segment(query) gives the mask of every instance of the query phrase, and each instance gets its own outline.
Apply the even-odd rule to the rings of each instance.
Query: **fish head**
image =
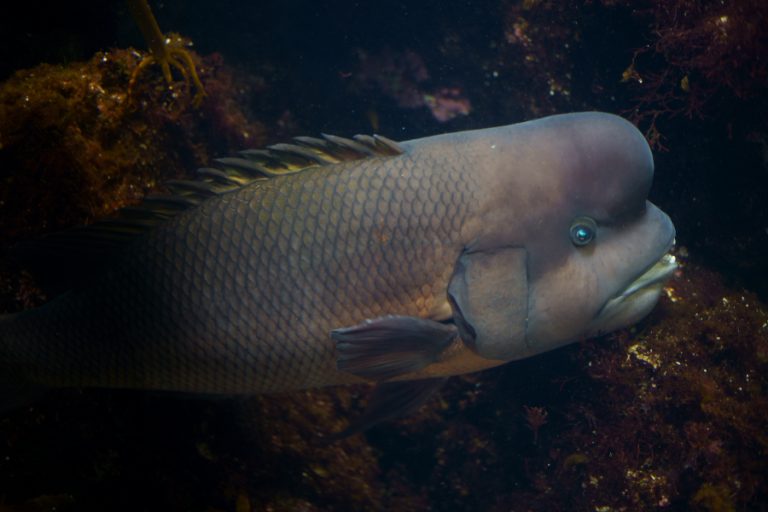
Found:
[[[647,200],[654,168],[651,150],[641,133],[628,121],[606,113],[577,113],[550,117],[499,129],[487,150],[495,162],[488,180],[483,214],[474,228],[478,234],[468,249],[469,254],[496,254],[496,274],[501,268],[518,276],[505,282],[496,275],[486,286],[486,293],[504,297],[510,286],[525,299],[492,304],[481,298],[471,307],[471,293],[462,299],[451,296],[462,337],[479,355],[491,359],[510,360],[530,356],[582,339],[631,325],[647,315],[656,304],[664,284],[677,268],[673,257],[667,253],[674,244],[675,228],[667,215]],[[464,309],[469,309],[475,314],[464,315]]]

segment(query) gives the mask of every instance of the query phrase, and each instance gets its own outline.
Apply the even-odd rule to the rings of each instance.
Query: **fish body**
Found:
[[[388,314],[445,319],[450,313],[445,290],[464,243],[460,232],[473,202],[474,179],[460,153],[443,161],[433,161],[437,153],[420,151],[418,142],[401,156],[373,158],[310,169],[298,174],[258,182],[212,199],[162,224],[131,246],[107,272],[90,287],[73,290],[43,307],[15,317],[10,334],[2,333],[5,344],[10,340],[30,379],[46,385],[129,387],[232,393],[276,391],[345,383],[356,378],[337,372],[331,330]]]
[[[515,125],[429,137],[399,143],[394,154],[325,162],[291,174],[253,181],[209,198],[130,240],[104,271],[39,308],[3,318],[0,322],[0,368],[13,378],[44,387],[70,386],[153,389],[213,393],[261,393],[368,381],[389,382],[427,380],[475,371],[529,356],[637,321],[650,311],[675,263],[664,255],[671,246],[675,231],[667,216],[646,200],[654,166],[646,142],[633,126],[612,114],[586,113],[557,116]]]

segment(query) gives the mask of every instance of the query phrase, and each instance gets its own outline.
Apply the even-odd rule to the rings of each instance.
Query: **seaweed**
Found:
[[[632,120],[644,126],[650,143],[657,149],[666,149],[657,123],[679,116],[694,120],[715,117],[735,103],[743,103],[761,96],[768,77],[768,66],[763,57],[768,51],[768,39],[765,29],[768,19],[768,4],[759,0],[731,0],[720,2],[711,2],[703,0],[686,0],[664,1],[642,1],[636,15],[650,20],[654,37],[650,44],[636,49],[629,67],[624,71],[622,81],[633,83],[637,91],[634,108],[630,111]]]
[[[150,72],[144,80],[131,83],[131,78],[139,65],[140,53],[128,48],[101,52],[88,61],[62,66],[43,64],[31,69],[18,71],[0,86],[0,170],[5,185],[0,192],[0,236],[5,244],[20,238],[83,223],[109,215],[121,207],[139,200],[165,180],[187,174],[201,163],[227,152],[228,148],[261,145],[265,140],[265,125],[250,118],[244,105],[249,96],[264,88],[264,82],[252,78],[242,81],[216,54],[204,60],[190,53],[200,69],[209,94],[199,109],[193,107],[194,100],[188,90],[168,91]]]
[[[473,39],[457,25],[447,30],[439,51],[444,60],[477,72],[477,83],[462,82],[473,104],[472,114],[451,121],[484,125],[565,110],[596,108],[633,114],[653,142],[670,150],[659,157],[655,192],[674,219],[681,239],[692,249],[677,248],[684,268],[650,316],[635,327],[534,358],[450,380],[438,397],[414,415],[330,445],[323,433],[339,431],[362,407],[369,389],[361,386],[216,401],[113,391],[53,391],[39,403],[0,419],[0,511],[61,510],[426,510],[765,510],[768,502],[768,305],[752,292],[764,277],[765,203],[759,181],[737,181],[748,169],[764,176],[765,104],[760,95],[765,79],[765,6],[754,0],[716,2],[596,0],[570,1],[508,0],[490,15],[499,30]],[[161,71],[147,65],[131,90],[129,84],[144,54],[120,49],[101,52],[88,61],[21,70],[0,86],[0,233],[5,244],[46,231],[94,220],[138,199],[165,179],[182,175],[214,156],[261,144],[280,130],[252,111],[250,101],[274,83],[276,68],[264,75],[232,70],[221,55],[191,56],[207,95],[196,109],[192,87],[169,88]],[[2,268],[0,286],[3,312],[32,307],[46,300],[30,276]],[[427,48],[413,46],[432,73],[442,68]],[[287,87],[283,100],[301,113],[303,98],[297,95]],[[753,279],[738,281],[739,269],[751,269]],[[431,14],[436,25],[447,23],[437,10]],[[707,260],[703,247],[725,257]],[[300,122],[324,127],[321,121],[302,118]],[[291,68],[285,81],[301,75]]]

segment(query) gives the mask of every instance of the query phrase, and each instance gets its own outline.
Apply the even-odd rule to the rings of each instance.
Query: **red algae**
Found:
[[[126,510],[149,509],[266,510],[601,510],[764,510],[768,497],[768,378],[768,306],[710,269],[689,261],[649,318],[630,329],[478,374],[452,379],[419,413],[331,445],[324,434],[343,430],[349,417],[359,414],[369,388],[360,386],[210,403],[95,390],[56,392],[33,407],[0,420],[1,510]],[[129,50],[114,50],[66,67],[44,65],[17,73],[0,87],[0,168],[4,185],[0,197],[0,230],[4,242],[95,219],[137,200],[167,178],[187,173],[213,156],[265,142],[265,127],[246,113],[247,96],[265,88],[262,78],[235,74],[218,55],[193,56],[208,97],[197,110],[184,86],[169,89],[158,70],[144,70],[129,99],[127,85],[139,55]],[[646,1],[631,16],[653,21],[658,43],[637,54],[623,87],[638,93],[638,119],[647,128],[667,116],[711,116],[723,95],[748,98],[755,82],[741,81],[738,69],[708,78],[708,71],[726,63],[738,34],[715,40],[718,16],[743,21],[746,12],[734,2]],[[529,83],[500,100],[531,117],[574,108],[575,64],[567,46],[589,35],[584,26],[570,22],[584,5],[627,11],[625,1],[559,2],[530,0],[504,3],[504,33],[498,70]],[[44,301],[29,275],[0,273],[0,294],[4,311],[31,307]],[[621,80],[620,72],[614,77],[601,75],[588,85],[599,95],[607,84]],[[421,82],[396,82],[394,90],[406,100]],[[747,59],[741,63],[759,78],[764,61]],[[662,89],[654,88],[653,75],[667,72]]]
[[[519,84],[510,92],[526,117],[536,117],[575,107],[574,102],[583,97],[585,87],[596,97],[606,95],[607,105],[619,99],[618,94],[627,94],[628,98],[619,104],[629,118],[643,129],[652,147],[657,150],[666,150],[664,129],[673,131],[667,124],[676,117],[690,120],[719,119],[737,110],[749,107],[751,101],[761,98],[768,79],[768,64],[764,57],[768,52],[768,4],[760,0],[730,0],[719,2],[700,0],[574,0],[558,2],[550,0],[510,0],[503,3],[504,32],[499,62],[504,78]],[[615,62],[600,62],[598,54],[579,55],[586,40],[594,52],[604,44],[634,44],[635,48],[628,51],[622,72],[611,68]],[[731,138],[736,127],[725,121],[726,137]],[[762,127],[757,123],[750,137],[762,137]],[[602,19],[602,25],[594,26],[595,19]]]
[[[768,24],[768,4],[761,0],[732,0],[717,2],[697,0],[625,2],[635,9],[638,16],[649,18],[655,38],[648,46],[637,49],[630,65],[623,74],[623,80],[634,84],[637,92],[636,105],[632,113],[633,120],[645,126],[648,138],[654,147],[663,148],[657,121],[679,116],[698,119],[714,116],[730,103],[747,101],[761,96],[768,81],[768,64],[764,58],[768,51],[768,39],[765,29]]]
[[[591,376],[607,392],[606,401],[622,406],[607,411],[589,410],[598,420],[611,425],[618,437],[614,438],[597,430],[595,442],[601,453],[591,457],[595,469],[607,456],[624,464],[624,468],[611,464],[596,472],[614,489],[633,490],[632,500],[621,499],[615,506],[648,508],[661,503],[686,503],[695,510],[724,510],[747,507],[764,500],[767,492],[764,476],[767,468],[764,457],[755,458],[753,454],[764,453],[768,447],[766,434],[768,402],[766,392],[766,360],[759,356],[768,342],[768,309],[749,293],[729,290],[717,275],[705,269],[690,265],[668,290],[669,297],[652,319],[664,315],[664,321],[637,334],[625,330],[613,336],[614,342],[603,346],[589,343],[581,354]],[[719,502],[711,496],[718,489]]]
[[[263,85],[257,81],[243,82],[216,56],[202,59],[190,51],[209,93],[199,109],[192,106],[193,97],[187,87],[169,88],[157,73],[147,69],[141,74],[129,96],[128,83],[140,56],[136,51],[119,49],[98,53],[90,61],[62,66],[43,64],[35,68],[19,71],[0,86],[0,167],[4,186],[0,192],[0,235],[4,242],[104,217],[121,207],[137,201],[162,181],[188,172],[212,157],[230,151],[232,147],[257,146],[265,142],[263,124],[245,117],[242,102],[244,94],[255,94]]]

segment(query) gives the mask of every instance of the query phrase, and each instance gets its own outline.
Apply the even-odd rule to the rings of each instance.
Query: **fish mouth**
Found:
[[[670,279],[679,266],[675,257],[670,251],[674,245],[674,240],[672,240],[663,255],[655,261],[618,293],[608,300],[601,309],[592,322],[594,334],[602,334],[635,323],[648,314],[655,305],[662,291],[664,283]]]
[[[628,297],[641,291],[654,286],[662,284],[668,280],[678,267],[675,256],[668,252],[658,260],[626,287],[620,294],[609,301],[624,300]]]

